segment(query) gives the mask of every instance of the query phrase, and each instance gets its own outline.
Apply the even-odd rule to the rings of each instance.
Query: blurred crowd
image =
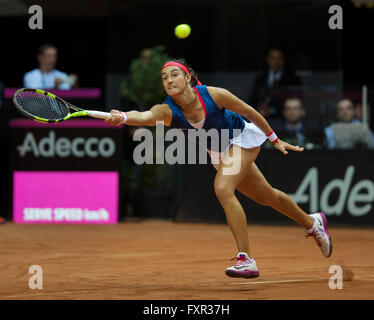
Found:
[[[374,134],[367,124],[361,122],[357,106],[359,102],[346,97],[342,97],[335,102],[335,114],[334,119],[331,119],[329,125],[323,127],[324,123],[319,122],[308,116],[302,97],[301,82],[299,78],[290,70],[286,66],[286,60],[284,52],[278,48],[273,48],[268,51],[266,58],[266,68],[258,73],[255,79],[248,102],[252,106],[256,108],[268,121],[271,126],[283,140],[296,145],[303,146],[307,149],[346,149],[365,148],[374,149]],[[272,148],[271,143],[266,143],[265,148]],[[298,96],[291,92],[299,92]],[[284,93],[281,97],[277,93]]]
[[[359,111],[357,106],[361,101],[354,101],[350,98],[342,97],[333,101],[333,116],[326,117],[322,114],[323,121],[308,114],[311,109],[306,107],[303,97],[302,81],[294,72],[287,67],[285,53],[279,48],[270,48],[265,58],[266,65],[265,69],[258,72],[256,76],[248,98],[246,102],[257,109],[268,121],[270,125],[284,141],[311,149],[344,149],[365,148],[374,149],[374,135],[370,128],[359,119]],[[144,74],[143,78],[133,82],[133,88],[122,88],[122,95],[124,99],[124,105],[137,105],[146,98],[134,98],[134,93],[144,92],[144,81],[149,82],[152,73],[157,73],[161,53],[154,49],[146,48],[140,52],[138,59],[133,60],[130,75],[132,79],[139,78],[141,74]],[[158,89],[160,95],[165,94],[160,83]],[[134,86],[135,82],[142,85],[139,91]],[[157,103],[161,99],[156,95],[153,102],[148,103]],[[272,143],[265,143],[265,148],[273,148]],[[157,76],[154,81],[159,82]]]
[[[66,74],[66,73],[56,69],[56,65],[58,60],[58,49],[54,45],[50,44],[43,44],[38,48],[37,57],[38,67],[28,72],[26,72],[23,78],[23,84],[25,88],[53,89],[67,90],[78,86],[78,76],[75,74]]]
[[[365,148],[374,149],[374,134],[367,124],[361,121],[361,110],[357,107],[362,101],[355,101],[351,98],[343,96],[334,100],[334,113],[333,117],[323,119],[324,115],[317,119],[309,115],[310,107],[306,107],[307,102],[303,97],[301,86],[302,81],[293,71],[289,69],[284,51],[279,48],[271,48],[265,56],[266,67],[257,73],[246,102],[258,110],[268,121],[271,126],[283,140],[302,146],[308,149],[344,149]],[[138,58],[132,62],[129,74],[131,79],[130,84],[122,83],[120,93],[125,100],[125,104],[134,105],[152,103],[143,97],[139,96],[139,92],[150,91],[154,92],[154,100],[158,101],[163,93],[161,84],[151,85],[144,90],[145,82],[154,82],[159,81],[156,70],[160,61],[166,57],[162,49],[156,47],[152,49],[146,48],[141,51]],[[78,87],[78,76],[74,74],[68,74],[56,68],[58,57],[58,50],[56,46],[47,43],[40,46],[37,51],[36,60],[38,66],[34,69],[25,73],[23,79],[23,86],[27,88],[54,89],[66,90]],[[136,89],[135,84],[141,84],[141,89]],[[267,143],[264,148],[272,148],[271,144]],[[0,108],[2,102],[0,85]],[[280,91],[284,95],[279,95]]]

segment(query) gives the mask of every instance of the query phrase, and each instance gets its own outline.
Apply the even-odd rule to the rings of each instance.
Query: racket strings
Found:
[[[18,104],[23,110],[32,115],[41,118],[51,120],[56,120],[65,118],[69,114],[69,110],[67,106],[62,102],[52,97],[40,94],[40,93],[28,91],[24,91],[19,93],[16,97],[16,100]]]

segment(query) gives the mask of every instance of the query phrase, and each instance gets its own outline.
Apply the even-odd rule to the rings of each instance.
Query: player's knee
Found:
[[[224,183],[217,181],[215,181],[214,186],[215,193],[218,199],[221,203],[226,203],[231,200],[234,195],[234,189],[230,186]]]

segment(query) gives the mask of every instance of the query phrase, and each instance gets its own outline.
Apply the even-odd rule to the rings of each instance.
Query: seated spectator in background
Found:
[[[281,100],[274,97],[273,93],[275,89],[281,89],[290,86],[300,85],[301,82],[299,78],[290,71],[286,70],[285,65],[286,60],[283,51],[277,48],[273,48],[268,51],[266,62],[268,66],[267,70],[261,71],[256,77],[249,100],[249,104],[254,107],[266,118],[279,117],[281,114]]]
[[[356,116],[356,107],[352,100],[343,98],[339,100],[337,104],[336,115],[337,119],[337,123],[354,124],[361,124],[361,122]],[[326,140],[326,144],[328,149],[332,149],[341,148],[341,146],[338,146],[336,137],[335,132],[332,125],[328,125],[324,130]],[[374,143],[374,134],[370,129],[371,140],[372,138],[372,143]]]
[[[145,49],[142,49],[139,55],[139,58],[142,64],[146,65],[146,64],[150,63],[152,56],[152,49],[148,48],[143,48]]]
[[[322,144],[323,138],[318,127],[310,124],[305,121],[306,111],[303,106],[301,99],[297,97],[293,97],[291,98],[287,98],[284,102],[282,112],[283,118],[270,119],[269,124],[282,140],[300,146],[304,146],[308,149],[319,148]]]
[[[55,69],[57,58],[58,52],[56,47],[50,44],[45,44],[39,47],[38,52],[37,59],[39,63],[39,67],[25,74],[23,79],[24,87],[28,88],[51,89],[69,89],[73,87],[77,86],[77,82],[78,78],[77,75],[71,74],[69,76],[65,73]]]

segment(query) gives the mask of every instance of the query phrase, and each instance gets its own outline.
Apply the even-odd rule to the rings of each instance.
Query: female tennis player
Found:
[[[313,237],[325,257],[329,257],[332,252],[332,242],[327,229],[327,223],[325,215],[321,212],[307,215],[286,193],[271,187],[256,165],[255,161],[259,153],[261,145],[268,139],[273,143],[276,148],[286,155],[288,150],[300,152],[304,148],[289,144],[278,138],[263,116],[250,106],[227,90],[222,88],[201,85],[194,70],[182,58],[167,62],[162,68],[161,77],[164,88],[168,96],[163,103],[155,105],[149,110],[144,112],[132,111],[124,113],[117,110],[111,110],[112,117],[105,121],[115,126],[123,123],[133,126],[155,126],[157,121],[163,121],[166,126],[182,129],[229,129],[230,135],[230,143],[225,152],[218,153],[207,150],[211,157],[219,156],[214,186],[215,193],[224,210],[227,220],[237,244],[238,252],[235,264],[224,271],[228,276],[235,277],[254,278],[260,276],[255,260],[250,254],[246,215],[234,192],[238,190],[242,193],[261,205],[269,206],[290,218],[305,229],[306,237]],[[232,166],[232,161],[239,163],[239,172],[235,174],[224,174],[225,167]],[[233,129],[240,129],[240,137],[232,135]],[[251,123],[244,121],[243,116],[249,119]]]

